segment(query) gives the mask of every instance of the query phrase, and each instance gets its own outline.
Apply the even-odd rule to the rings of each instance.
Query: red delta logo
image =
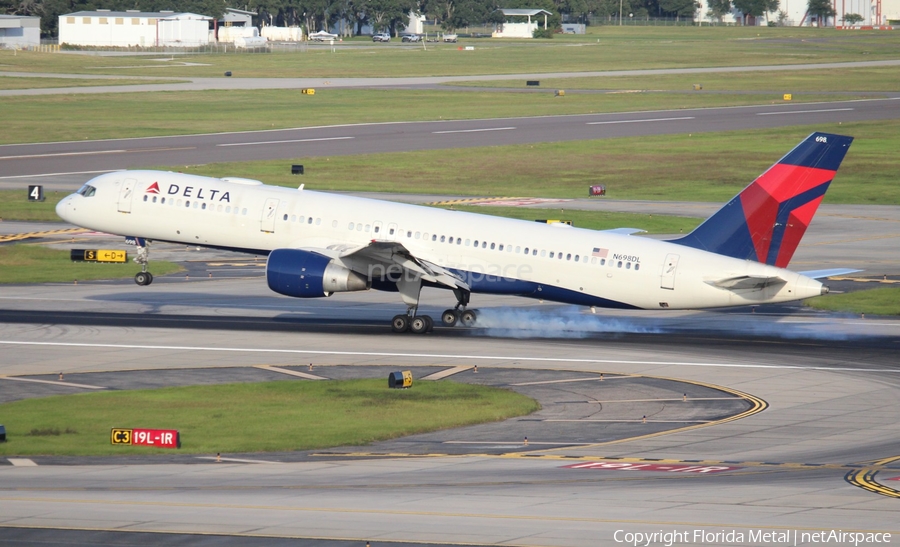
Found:
[[[145,192],[147,193],[154,194],[159,194],[160,192],[159,185],[158,187],[158,182],[154,182],[152,185],[147,188]]]

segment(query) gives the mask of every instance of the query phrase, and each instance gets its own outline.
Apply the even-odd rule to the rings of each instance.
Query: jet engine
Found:
[[[316,253],[295,249],[275,249],[269,255],[266,267],[266,275],[269,288],[275,292],[292,297],[309,298],[328,296],[335,292],[360,291],[370,289],[370,282],[365,276],[338,264],[332,259]]]

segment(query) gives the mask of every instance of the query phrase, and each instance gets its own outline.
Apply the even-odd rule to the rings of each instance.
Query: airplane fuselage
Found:
[[[820,295],[822,283],[788,270],[749,260],[738,259],[664,241],[555,224],[545,224],[336,194],[277,187],[243,179],[221,179],[158,171],[125,171],[100,175],[89,182],[93,195],[74,194],[62,200],[56,210],[62,218],[77,225],[112,234],[265,254],[276,249],[348,248],[366,245],[373,241],[399,242],[415,256],[467,278],[472,293],[513,294],[579,305],[642,309],[678,309],[719,307],[789,301]],[[714,282],[746,276],[781,279],[780,283],[745,289],[723,288]],[[335,259],[339,264],[366,276],[365,265],[351,257]]]

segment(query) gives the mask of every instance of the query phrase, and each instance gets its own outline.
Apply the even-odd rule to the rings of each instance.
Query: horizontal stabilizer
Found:
[[[777,276],[773,277],[763,276],[754,276],[747,275],[728,278],[716,281],[708,281],[707,283],[722,289],[731,290],[760,290],[773,285],[784,284],[786,281]]]
[[[819,279],[847,275],[863,271],[858,269],[839,269],[828,269],[799,272],[800,274],[813,279]]]
[[[601,230],[601,232],[608,233],[627,235],[632,235],[638,233],[644,233],[647,231],[643,229],[633,228],[622,227],[624,228],[618,228],[606,230]]]

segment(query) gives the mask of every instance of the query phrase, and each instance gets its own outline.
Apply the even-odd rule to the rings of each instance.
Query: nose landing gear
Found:
[[[140,238],[135,238],[137,247],[137,256],[132,260],[136,263],[142,265],[142,271],[136,274],[134,278],[136,284],[140,286],[146,286],[151,284],[153,280],[153,275],[148,271],[149,259],[149,246],[150,242]]]

